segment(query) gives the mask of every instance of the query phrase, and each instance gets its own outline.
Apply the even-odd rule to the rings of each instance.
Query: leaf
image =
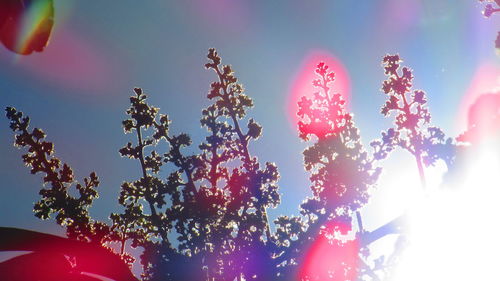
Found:
[[[255,122],[253,118],[251,118],[248,123],[247,128],[248,126],[248,130],[247,135],[252,138],[255,139],[256,139],[261,136],[262,130],[262,126],[261,126]]]
[[[425,98],[425,92],[424,92],[420,90],[417,90],[413,92],[413,101],[422,105],[426,103],[427,102]]]

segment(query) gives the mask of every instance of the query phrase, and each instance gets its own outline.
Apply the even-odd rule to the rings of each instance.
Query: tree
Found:
[[[382,133],[382,139],[371,142],[374,151],[370,155],[363,147],[359,131],[340,94],[330,91],[336,75],[323,63],[319,63],[315,71],[318,77],[311,82],[318,90],[312,98],[303,97],[299,103],[299,137],[310,145],[303,151],[305,170],[310,174],[311,194],[299,207],[301,216],[280,216],[271,225],[266,211],[280,204],[278,181],[280,176],[276,164],[269,162],[262,164],[252,153],[250,144],[262,135],[262,127],[246,114],[254,104],[237,79],[231,66],[222,64],[216,49],[209,49],[205,67],[215,72],[217,80],[212,82],[207,97],[212,103],[202,111],[201,126],[207,130],[206,138],[198,145],[199,150],[191,148],[192,140],[186,133],[172,134],[172,120],[147,102],[147,95],[141,88],[135,88],[122,125],[125,133],[134,135],[133,139],[119,150],[121,156],[137,161],[140,172],[139,178],[123,182],[118,202],[123,207],[121,211],[110,215],[110,223],[92,220],[87,210],[98,196],[99,179],[93,171],[81,184],[74,179],[73,170],[54,155],[54,147],[40,128],[29,129],[30,119],[14,108],[6,108],[6,115],[15,134],[15,145],[29,150],[22,158],[33,174],[42,173],[44,185],[40,192],[41,200],[34,205],[35,215],[42,219],[55,218],[57,223],[66,228],[69,244],[78,240],[78,247],[104,250],[112,260],[119,260],[124,269],[136,260],[128,251],[131,247],[141,249],[142,280],[353,280],[380,280],[375,271],[392,266],[392,262],[371,258],[367,245],[387,235],[400,232],[400,217],[370,232],[363,228],[360,209],[368,203],[381,171],[377,163],[399,146],[414,154],[424,184],[423,165],[431,165],[440,158],[451,164],[454,158],[454,142],[446,138],[440,129],[430,126],[430,116],[424,91],[411,91],[413,76],[411,70],[405,67],[399,70],[401,60],[398,55],[386,56],[383,61],[388,78],[381,88],[389,99],[381,110],[385,116],[396,113],[395,127]],[[64,264],[59,253],[52,257],[57,264]],[[19,260],[36,259],[44,256],[36,254]],[[85,262],[77,258],[76,266]]]
[[[214,49],[210,49],[208,56],[209,62],[204,66],[208,69],[212,69],[217,75],[218,81],[212,83],[208,98],[215,103],[203,111],[202,125],[212,133],[200,147],[203,153],[202,157],[207,165],[202,174],[210,184],[209,190],[217,190],[218,185],[222,185],[222,192],[226,194],[225,203],[225,212],[217,225],[227,230],[225,241],[215,241],[214,246],[218,244],[230,256],[223,261],[234,275],[226,276],[230,280],[237,278],[266,280],[273,279],[271,271],[267,269],[272,265],[271,253],[274,242],[267,215],[267,209],[276,207],[280,202],[277,183],[279,175],[276,165],[270,162],[261,167],[256,156],[251,155],[249,147],[250,142],[259,138],[262,131],[261,126],[252,119],[247,120],[247,128],[243,129],[240,122],[245,119],[247,110],[253,106],[253,102],[251,98],[244,94],[243,86],[238,83],[230,65],[221,65],[221,60],[217,53]]]
[[[323,63],[319,63],[315,71],[318,76],[312,83],[318,90],[312,99],[304,97],[300,100],[298,114],[300,119],[298,126],[300,138],[313,144],[304,150],[304,167],[310,174],[312,197],[307,198],[300,207],[302,217],[281,217],[276,220],[278,226],[277,233],[281,245],[285,246],[282,265],[284,268],[295,267],[294,272],[286,268],[282,273],[291,272],[302,280],[324,280],[329,276],[336,280],[356,280],[358,273],[358,265],[359,241],[354,240],[342,241],[342,237],[352,230],[352,217],[366,203],[382,169],[373,166],[373,160],[363,148],[358,130],[353,121],[352,115],[345,110],[345,102],[340,94],[331,92],[331,87],[336,75]],[[286,275],[285,281],[291,279],[291,275]],[[318,256],[323,252],[327,255],[322,257]],[[317,262],[324,258],[326,262]]]
[[[66,228],[68,237],[77,240],[97,244],[103,244],[109,229],[105,223],[94,220],[90,218],[88,211],[94,200],[98,197],[97,188],[99,184],[99,179],[93,171],[89,177],[83,179],[84,184],[78,183],[74,178],[73,170],[65,163],[61,165],[61,160],[54,156],[54,148],[53,144],[45,140],[45,133],[40,129],[36,128],[29,130],[30,119],[12,107],[8,107],[5,114],[10,121],[10,127],[15,133],[15,146],[28,148],[28,152],[22,156],[24,162],[32,174],[43,173],[44,188],[40,189],[41,200],[34,204],[34,215],[41,219],[46,219],[55,214],[56,223]],[[77,190],[78,196],[71,196],[70,191],[71,187]]]
[[[143,280],[177,280],[198,279],[215,280],[252,279],[267,280],[272,279],[272,255],[274,242],[267,216],[267,209],[276,207],[280,201],[277,183],[279,175],[276,165],[268,161],[261,167],[257,158],[250,153],[249,144],[261,136],[262,127],[252,119],[246,120],[246,111],[254,105],[252,99],[244,94],[243,86],[239,84],[230,65],[223,65],[215,49],[210,49],[208,56],[209,61],[205,66],[216,73],[218,81],[212,83],[208,98],[215,102],[202,111],[201,125],[210,133],[199,147],[201,152],[194,155],[185,155],[182,150],[191,144],[191,138],[186,134],[171,135],[169,128],[171,122],[167,115],[159,114],[159,109],[147,104],[145,93],[139,88],[134,89],[135,95],[130,98],[129,118],[123,121],[124,133],[136,133],[136,143],[128,142],[120,151],[120,155],[139,161],[141,172],[140,179],[122,183],[119,200],[124,212],[111,214],[112,225],[93,221],[88,214],[88,208],[97,194],[98,179],[94,172],[84,180],[85,185],[75,184],[81,196],[75,199],[68,190],[74,182],[72,169],[67,165],[60,166],[60,160],[53,156],[53,144],[45,141],[45,134],[39,129],[28,132],[29,119],[13,108],[7,108],[7,116],[11,121],[11,127],[16,133],[16,145],[28,148],[29,152],[22,158],[34,173],[45,172],[44,182],[51,184],[50,188],[41,189],[42,200],[35,205],[35,214],[45,220],[55,213],[57,222],[66,228],[70,238],[93,243],[105,247],[112,243],[120,243],[118,254],[128,265],[135,260],[126,251],[127,245],[142,248],[141,263],[143,267]],[[162,141],[168,144],[167,152],[162,154],[155,150]],[[170,171],[168,178],[164,181],[159,174],[161,169]],[[247,121],[246,130],[241,125],[241,121]]]
[[[54,215],[57,223],[66,228],[67,237],[73,240],[79,241],[83,243],[67,242],[60,238],[18,230],[3,229],[4,244],[1,250],[23,250],[36,251],[33,255],[25,256],[14,261],[10,260],[10,266],[3,265],[3,273],[7,269],[15,269],[18,265],[34,263],[29,259],[43,257],[58,264],[64,263],[65,258],[60,254],[65,254],[76,258],[76,270],[86,270],[92,262],[89,256],[83,257],[78,253],[85,252],[82,248],[86,247],[106,258],[102,263],[111,265],[113,260],[116,272],[110,274],[106,269],[102,272],[111,277],[119,276],[117,272],[123,272],[122,277],[127,273],[126,266],[114,260],[118,259],[106,245],[109,240],[110,229],[105,223],[93,220],[89,217],[88,209],[92,204],[93,200],[98,197],[97,190],[99,179],[93,171],[89,177],[83,179],[84,184],[78,183],[74,178],[73,170],[65,163],[61,165],[61,160],[54,156],[54,149],[53,144],[45,140],[45,133],[40,129],[36,128],[29,130],[30,119],[14,108],[8,107],[5,112],[10,122],[10,127],[15,133],[15,146],[28,148],[28,152],[22,156],[23,161],[33,174],[42,173],[44,186],[39,192],[42,198],[34,206],[34,215],[41,219],[46,219]],[[33,247],[34,243],[52,245],[52,247]],[[78,195],[73,197],[70,193],[72,188],[76,189]],[[128,271],[129,278],[125,276],[123,280],[133,280],[132,274]],[[26,241],[20,240],[23,236]],[[102,273],[100,270],[94,273]]]
[[[402,61],[397,53],[396,55],[386,55],[383,59],[383,65],[388,79],[383,82],[382,89],[383,93],[387,95],[388,99],[382,108],[381,113],[385,116],[395,115],[395,119],[394,124],[396,128],[391,128],[382,133],[382,139],[374,141],[370,144],[375,150],[375,157],[378,159],[384,159],[396,146],[404,149],[411,153],[415,158],[422,186],[425,190],[426,184],[424,166],[434,165],[438,159],[442,159],[449,165],[453,164],[454,146],[453,138],[446,138],[441,128],[430,126],[431,115],[427,106],[427,100],[425,92],[421,90],[412,90],[414,76],[411,69],[407,67],[400,67]]]
[[[491,17],[494,14],[500,12],[500,1],[498,0],[479,0],[480,2],[484,2],[489,4],[486,4],[483,11],[483,15],[487,18]],[[497,50],[500,50],[500,30],[497,35],[497,37],[495,41],[495,46]]]
[[[382,132],[382,138],[371,142],[374,152],[375,159],[380,160],[387,158],[391,151],[398,147],[408,151],[415,157],[422,187],[426,190],[426,182],[424,166],[432,166],[439,160],[444,161],[449,171],[454,169],[457,152],[460,148],[458,143],[452,138],[447,138],[441,129],[430,125],[431,115],[427,106],[427,99],[424,91],[412,89],[414,76],[411,69],[407,67],[400,68],[402,60],[397,55],[386,55],[381,62],[388,77],[382,84],[382,92],[389,98],[382,107],[381,112],[385,117],[395,115],[394,127]],[[390,278],[392,269],[396,264],[407,243],[404,228],[406,213],[370,233],[362,235],[365,245],[390,234],[399,233],[395,246],[395,250],[387,260],[382,257],[374,259],[374,266],[367,271],[373,280],[381,280],[373,273],[378,270],[382,270]]]

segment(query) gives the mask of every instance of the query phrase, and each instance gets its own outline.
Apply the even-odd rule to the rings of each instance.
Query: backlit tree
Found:
[[[28,130],[29,119],[13,108],[7,108],[7,116],[11,121],[11,127],[16,133],[16,145],[28,148],[29,152],[23,156],[24,162],[32,169],[32,173],[45,173],[44,182],[50,186],[41,190],[42,200],[35,205],[35,215],[45,220],[55,213],[57,222],[67,229],[68,237],[95,244],[107,248],[115,244],[119,245],[116,254],[120,256],[124,263],[130,264],[135,260],[127,251],[130,247],[143,249],[140,260],[143,267],[142,280],[225,280],[244,279],[270,280],[274,277],[273,254],[275,250],[275,241],[267,215],[267,209],[276,207],[280,202],[277,183],[279,175],[276,165],[270,162],[261,165],[256,157],[251,154],[250,143],[260,137],[263,128],[253,119],[247,119],[247,110],[253,106],[253,100],[244,93],[243,86],[238,83],[231,66],[221,64],[221,59],[214,49],[210,49],[205,67],[214,71],[218,80],[212,83],[207,98],[214,102],[202,111],[201,126],[207,129],[208,134],[204,142],[199,145],[200,152],[188,156],[184,150],[193,143],[187,134],[171,134],[171,121],[167,115],[159,114],[159,109],[148,104],[146,95],[141,88],[135,88],[127,113],[129,118],[122,122],[124,132],[135,134],[135,140],[128,143],[118,151],[124,157],[137,160],[140,168],[140,178],[122,183],[119,199],[124,211],[110,215],[111,224],[93,221],[87,212],[97,194],[98,179],[94,172],[84,180],[84,186],[75,182],[71,168],[53,156],[53,144],[45,141],[45,135],[40,129]],[[74,183],[80,197],[71,196],[68,190]],[[161,175],[165,172],[169,175],[165,178]],[[165,147],[166,151],[158,152]]]
[[[484,6],[483,15],[487,18],[491,17],[492,15],[496,13],[500,13],[500,0],[478,0],[487,4]],[[495,46],[498,52],[499,50],[500,52],[500,30],[497,35],[497,37],[495,41]]]
[[[430,165],[440,159],[452,164],[454,157],[454,143],[438,128],[430,126],[430,116],[424,91],[412,90],[413,74],[406,66],[401,69],[399,55],[386,56],[383,61],[387,77],[382,89],[389,99],[381,110],[384,115],[395,115],[395,126],[382,133],[382,140],[372,141],[373,155],[364,150],[359,132],[341,94],[332,92],[335,75],[324,63],[319,63],[315,71],[317,78],[311,81],[317,90],[311,98],[303,97],[298,104],[298,136],[309,145],[303,152],[305,170],[309,173],[311,195],[299,206],[300,216],[280,216],[271,223],[267,211],[280,205],[278,182],[280,177],[277,166],[271,162],[262,163],[252,152],[251,144],[261,136],[263,127],[247,114],[254,104],[236,77],[231,65],[224,65],[215,49],[209,49],[205,67],[215,73],[216,81],[212,82],[206,98],[211,102],[202,112],[200,121],[207,134],[197,148],[187,133],[173,134],[175,123],[148,102],[146,92],[135,87],[122,127],[132,139],[119,150],[121,156],[137,161],[138,177],[127,179],[121,185],[118,201],[122,208],[111,214],[108,222],[96,221],[89,216],[89,209],[98,195],[99,178],[93,172],[80,183],[75,180],[73,170],[54,155],[54,145],[46,140],[42,129],[29,129],[30,119],[12,107],[6,109],[11,128],[15,133],[15,145],[29,150],[22,158],[33,174],[42,173],[44,186],[40,191],[41,199],[34,207],[35,215],[42,219],[55,218],[58,224],[65,227],[69,240],[54,238],[65,245],[87,246],[118,263],[124,280],[136,280],[127,269],[138,258],[142,268],[141,280],[343,280],[380,280],[376,272],[392,264],[372,260],[367,246],[385,235],[398,232],[398,220],[394,220],[371,232],[363,228],[360,209],[367,204],[382,170],[376,162],[387,157],[394,148],[401,147],[411,152],[415,157],[424,184],[423,164]],[[45,256],[44,251],[17,260],[24,260]],[[131,255],[131,248],[139,248],[140,257]],[[76,258],[76,266],[85,264],[85,259]],[[60,265],[62,260],[60,255],[51,258]],[[104,276],[118,276],[105,269]]]
[[[453,164],[454,146],[453,139],[447,138],[441,129],[437,127],[431,126],[431,115],[427,106],[427,99],[424,91],[412,89],[414,76],[411,69],[407,67],[400,67],[402,61],[398,55],[386,55],[383,59],[383,64],[387,79],[383,82],[382,89],[383,93],[387,96],[387,100],[381,110],[381,113],[385,116],[395,116],[394,127],[382,133],[382,139],[374,141],[370,144],[375,150],[375,157],[378,159],[384,159],[396,146],[405,149],[414,156],[417,166],[422,186],[425,188],[426,184],[424,165],[434,165],[438,159],[442,159],[449,165]]]
[[[352,218],[359,209],[367,203],[381,170],[373,165],[373,160],[363,148],[358,129],[354,124],[352,115],[345,110],[345,101],[339,93],[332,93],[331,86],[335,79],[335,74],[328,70],[328,66],[319,62],[315,71],[318,77],[312,82],[317,90],[312,99],[304,97],[300,100],[298,114],[300,120],[298,124],[300,138],[312,144],[304,150],[304,167],[310,174],[312,196],[307,198],[300,207],[302,217],[281,217],[277,219],[278,228],[277,234],[284,249],[281,257],[284,279],[299,278],[303,280],[356,280],[360,268],[358,255],[361,249],[359,241],[351,239],[345,240],[345,236],[352,230]],[[290,277],[290,272],[296,275]]]

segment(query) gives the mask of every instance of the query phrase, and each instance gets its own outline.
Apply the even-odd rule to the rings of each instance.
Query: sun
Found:
[[[494,280],[498,276],[496,263],[500,249],[500,244],[497,239],[500,235],[500,223],[496,217],[500,210],[498,199],[500,195],[499,182],[500,161],[498,145],[493,142],[484,144],[473,152],[466,155],[467,165],[464,170],[463,179],[460,183],[431,191],[410,209],[408,240],[410,241],[403,254],[401,260],[394,273],[394,280],[453,280],[457,281],[474,280]]]

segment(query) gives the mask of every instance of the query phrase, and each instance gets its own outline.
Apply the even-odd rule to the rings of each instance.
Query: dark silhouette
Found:
[[[395,115],[394,127],[382,132],[382,138],[370,143],[374,150],[374,156],[376,160],[383,160],[397,147],[405,149],[415,157],[422,187],[426,189],[426,182],[424,167],[434,165],[439,159],[445,162],[449,170],[453,168],[456,160],[456,154],[460,147],[453,138],[446,138],[441,128],[430,126],[431,115],[427,106],[427,100],[425,92],[421,90],[413,90],[412,86],[414,77],[411,69],[404,67],[400,68],[402,61],[398,55],[386,55],[382,62],[388,79],[384,81],[381,89],[388,99],[381,109],[381,113],[385,116]],[[388,258],[381,257],[374,259],[374,266],[370,267],[366,263],[363,270],[373,280],[381,280],[375,272],[379,270],[386,273],[389,278],[392,274],[391,270],[395,265],[407,242],[405,222],[406,213],[371,232],[361,232],[360,237],[362,244],[368,245],[383,237],[392,234],[398,235],[394,248],[394,253]]]
[[[334,82],[335,74],[329,71],[327,65],[320,63],[315,71],[319,78],[313,81],[313,85],[319,90],[312,100],[303,97],[299,104],[298,116],[302,119],[299,123],[299,133],[301,138],[306,141],[313,141],[312,145],[304,150],[304,167],[310,172],[311,188],[313,194],[312,198],[307,198],[301,206],[301,212],[307,219],[309,227],[305,237],[298,243],[306,243],[327,235],[331,232],[343,235],[352,230],[352,218],[357,211],[368,202],[370,189],[372,190],[382,169],[373,166],[373,160],[363,148],[358,130],[355,126],[351,114],[345,111],[345,102],[339,93],[331,93],[330,84]],[[341,274],[336,274],[334,280],[351,280],[358,277],[357,266],[359,247],[357,241],[341,242],[336,243],[341,247],[330,249],[339,251],[343,248],[352,249],[355,259],[351,259],[349,253],[339,256],[333,263],[345,264],[345,268]],[[320,272],[314,267],[310,269],[304,269],[301,273],[301,279],[327,278],[329,272]],[[306,251],[310,251],[310,247],[306,247]],[[328,267],[323,269],[336,270]],[[342,256],[348,259],[343,261]],[[361,220],[360,216],[356,217]]]
[[[381,113],[385,116],[390,116],[392,113],[395,117],[394,124],[396,128],[391,128],[382,133],[382,139],[374,141],[370,144],[375,150],[375,157],[378,159],[384,159],[395,147],[400,147],[411,153],[415,158],[422,186],[425,190],[426,185],[426,181],[424,169],[424,164],[427,166],[433,165],[438,159],[442,159],[450,166],[453,162],[455,145],[452,138],[446,138],[441,128],[430,126],[431,116],[427,106],[427,101],[425,92],[421,90],[413,90],[412,87],[414,77],[411,69],[407,67],[399,68],[402,61],[398,55],[386,55],[383,59],[385,74],[389,77],[383,82],[382,89],[383,93],[387,95],[388,99],[382,108]]]
[[[109,233],[109,228],[106,224],[91,219],[87,210],[98,195],[97,190],[99,179],[93,171],[89,177],[83,179],[83,184],[77,182],[74,178],[73,170],[65,163],[53,155],[54,151],[53,144],[45,140],[45,133],[40,129],[36,128],[29,130],[30,119],[14,108],[8,107],[5,114],[10,121],[10,127],[15,133],[15,146],[28,148],[28,152],[22,156],[24,162],[32,174],[43,173],[44,188],[40,189],[41,200],[35,203],[34,210],[35,216],[44,220],[55,214],[56,222],[60,225],[66,227],[68,237],[76,240],[99,244],[105,243],[105,236]],[[69,188],[74,188],[79,194],[75,197],[70,194]]]
[[[30,119],[12,107],[5,110],[15,136],[15,145],[29,150],[21,157],[33,174],[42,173],[44,186],[40,191],[41,199],[34,207],[35,215],[42,219],[55,218],[57,223],[65,228],[68,239],[24,230],[0,229],[8,235],[28,238],[20,240],[4,240],[1,250],[29,250],[35,252],[14,258],[1,265],[11,273],[40,259],[47,259],[52,264],[34,269],[40,280],[92,280],[80,273],[87,272],[122,280],[135,280],[128,268],[136,259],[129,253],[130,248],[141,248],[142,280],[324,280],[380,280],[377,271],[394,265],[395,257],[370,265],[368,245],[390,234],[399,235],[398,245],[404,244],[404,216],[395,219],[372,231],[365,230],[359,210],[368,202],[382,169],[376,164],[398,145],[415,155],[420,172],[423,163],[429,165],[438,159],[451,161],[454,151],[441,150],[454,144],[437,128],[429,127],[430,115],[426,107],[425,94],[421,91],[410,92],[413,76],[407,67],[399,74],[399,56],[385,56],[384,63],[388,78],[382,89],[390,98],[382,110],[384,116],[396,111],[396,127],[382,133],[382,139],[370,143],[375,149],[371,155],[363,148],[359,131],[340,94],[330,92],[336,75],[323,63],[319,63],[316,70],[318,78],[311,82],[318,90],[312,99],[304,98],[299,102],[299,137],[310,144],[303,152],[305,169],[310,173],[311,193],[300,206],[300,216],[280,216],[271,224],[266,211],[281,203],[278,186],[279,174],[276,164],[269,162],[263,164],[252,154],[251,143],[262,135],[262,127],[246,114],[254,104],[237,79],[231,66],[222,64],[216,49],[209,49],[205,67],[216,74],[217,80],[212,82],[207,97],[212,103],[202,111],[201,124],[208,132],[198,150],[191,148],[192,140],[186,133],[172,134],[170,118],[148,103],[143,89],[135,88],[127,111],[128,118],[122,122],[124,133],[133,134],[132,140],[119,150],[121,156],[136,160],[141,173],[139,178],[123,182],[118,200],[124,210],[110,215],[111,224],[90,219],[88,209],[98,195],[99,180],[94,171],[79,184],[74,178],[73,170],[54,155],[54,147],[40,128],[29,129]],[[119,245],[113,252],[109,248],[110,244]],[[396,246],[395,258],[402,247]],[[91,258],[95,253],[104,260]],[[160,171],[167,172],[167,177],[160,176]],[[65,260],[65,256],[73,257],[74,261]],[[56,273],[49,268],[59,268]]]
[[[480,0],[478,1],[487,3],[484,8],[483,13],[483,15],[487,18],[491,17],[493,14],[498,13],[500,12],[500,0]],[[495,48],[500,51],[500,30],[495,41]]]
[[[211,49],[208,55],[209,62],[205,66],[216,73],[218,81],[212,83],[208,98],[215,102],[202,112],[201,124],[210,133],[199,147],[202,153],[194,155],[185,155],[182,150],[192,144],[187,134],[171,135],[169,131],[170,121],[166,115],[158,115],[158,109],[146,104],[146,97],[141,89],[135,89],[136,96],[131,97],[131,106],[127,113],[132,117],[123,122],[125,132],[136,132],[137,144],[129,143],[119,151],[124,156],[139,160],[143,176],[137,181],[123,183],[120,202],[125,208],[125,213],[112,215],[114,223],[113,229],[120,229],[124,232],[117,235],[124,241],[130,238],[137,245],[145,249],[142,260],[145,280],[186,280],[184,274],[196,275],[198,279],[234,280],[239,278],[266,280],[272,279],[272,271],[267,270],[272,264],[271,256],[274,241],[268,221],[266,209],[277,205],[280,201],[276,183],[279,177],[276,166],[268,161],[262,169],[256,158],[250,154],[249,145],[252,140],[258,139],[262,129],[253,119],[249,119],[245,130],[240,123],[248,109],[253,106],[253,101],[243,93],[243,87],[238,84],[230,65],[221,65],[221,60],[216,51]],[[158,172],[166,163],[173,167],[173,171],[165,182],[158,178]],[[165,154],[159,154],[153,149],[160,141],[166,141],[169,148]],[[176,242],[169,241],[169,232],[179,235]],[[142,204],[145,200],[149,215],[143,210]],[[190,267],[185,271],[177,270],[180,266]],[[165,202],[172,202],[165,210]]]
[[[319,63],[316,70],[318,77],[312,83],[319,90],[312,100],[304,97],[299,103],[299,134],[302,139],[313,143],[303,152],[305,169],[311,172],[312,191],[313,196],[306,199],[300,207],[302,216],[298,217],[281,216],[276,220],[278,241],[284,251],[278,257],[280,270],[278,274],[284,280],[364,280],[368,279],[378,280],[378,276],[367,263],[368,245],[387,235],[397,234],[402,231],[402,216],[371,232],[363,229],[361,216],[358,210],[368,202],[370,190],[374,188],[381,169],[374,166],[375,158],[369,156],[362,146],[358,130],[355,126],[351,114],[344,109],[345,102],[339,93],[331,93],[330,86],[334,81],[335,76],[324,63]],[[345,235],[354,230],[352,220],[355,215],[358,226],[356,238],[345,241]]]
[[[500,1],[498,0],[480,0],[478,1],[487,3],[483,11],[483,15],[488,18],[492,16],[494,13],[499,12],[500,12]]]
[[[88,208],[97,196],[98,179],[94,172],[84,180],[84,185],[75,182],[71,168],[53,155],[53,144],[46,141],[44,132],[37,128],[29,130],[29,119],[12,107],[5,110],[11,122],[11,128],[16,134],[16,146],[29,148],[23,159],[33,174],[43,172],[46,186],[40,193],[42,198],[35,206],[35,215],[43,219],[56,215],[56,221],[67,229],[67,237],[104,247],[112,242],[118,242],[121,246],[118,254],[127,265],[135,260],[127,252],[127,247],[142,247],[143,280],[230,280],[243,278],[265,280],[273,279],[273,253],[275,249],[275,237],[271,232],[266,210],[280,204],[277,182],[279,176],[276,166],[269,162],[261,167],[256,157],[251,155],[249,144],[260,137],[262,129],[253,119],[247,119],[246,129],[239,123],[246,119],[246,111],[253,106],[253,101],[243,93],[243,87],[238,83],[230,66],[222,64],[216,50],[210,49],[206,68],[214,70],[218,78],[217,82],[212,83],[208,98],[215,102],[202,112],[201,124],[208,130],[209,134],[201,145],[199,154],[185,155],[182,149],[192,144],[187,134],[172,135],[169,131],[170,121],[166,115],[158,114],[158,109],[146,103],[146,95],[137,87],[127,114],[131,117],[123,122],[125,133],[136,133],[136,144],[130,142],[119,151],[122,156],[138,160],[143,175],[137,180],[123,183],[119,200],[124,209],[123,213],[111,214],[112,226],[92,220],[88,215]],[[166,180],[159,178],[158,171],[165,168],[172,171]],[[164,153],[158,153],[154,148],[162,142],[166,142],[168,150]],[[75,197],[69,194],[69,188],[76,188],[80,196]],[[177,237],[174,242],[169,235],[174,233]]]
[[[42,52],[48,43],[54,23],[54,9],[52,0],[2,0],[0,3],[0,40],[6,48],[16,53],[24,55],[28,55],[34,52]],[[30,21],[31,26],[27,24],[29,19]]]

